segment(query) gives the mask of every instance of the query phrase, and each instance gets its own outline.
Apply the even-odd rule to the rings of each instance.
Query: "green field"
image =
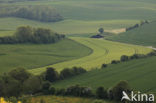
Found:
[[[64,20],[59,22],[53,23],[36,22],[36,21],[29,20],[17,18],[0,18],[0,29],[15,30],[18,26],[25,25],[29,25],[37,27],[44,27],[49,28],[60,33],[71,34],[76,34],[93,33],[97,33],[98,28],[102,27],[106,30],[109,30],[123,28],[128,27],[141,21],[146,19],[148,20],[152,20],[156,19],[156,1],[154,0],[148,0],[148,2],[145,0],[93,0],[43,0],[41,1],[29,1],[25,2],[7,3],[1,3],[0,5],[7,6],[20,6],[33,5],[37,5],[50,6],[56,9],[64,18]]]
[[[115,103],[113,102],[101,100],[90,99],[84,98],[69,97],[65,97],[51,96],[39,96],[37,97],[32,97],[31,99],[27,99],[29,100],[25,103],[39,103],[41,99],[45,101],[47,103]]]
[[[22,67],[28,69],[47,66],[47,65],[51,65],[56,63],[74,59],[81,58],[81,57],[89,55],[92,51],[91,49],[87,47],[72,40],[66,39],[54,44],[40,44],[42,45],[34,44],[26,44],[8,45],[0,45],[0,74],[16,68],[18,67]],[[78,51],[81,50],[81,52]]]
[[[121,34],[120,35],[116,35],[111,37],[108,37],[107,39],[115,41],[123,42],[125,43],[136,44],[141,45],[152,46],[156,47],[156,38],[155,40],[156,36],[156,31],[155,26],[156,28],[156,23],[155,21],[149,24],[146,24],[140,27],[129,31]]]
[[[113,60],[119,60],[122,55],[128,55],[128,56],[132,55],[136,53],[143,54],[145,54],[151,51],[151,49],[140,46],[130,45],[120,43],[116,42],[113,42],[101,39],[82,38],[75,37],[74,39],[74,37],[70,39],[72,39],[92,49],[93,51],[93,53],[91,55],[87,56],[77,59],[63,62],[52,65],[47,66],[49,67],[50,66],[54,67],[59,71],[63,69],[63,68],[77,66],[83,67],[88,70],[94,69],[101,66],[104,63],[109,63]],[[44,71],[46,67],[40,67],[42,68],[38,68],[30,70],[33,73],[38,74]],[[79,50],[80,52],[82,51],[80,50]]]
[[[67,87],[71,85],[80,84],[80,85],[92,87],[94,90],[99,86],[103,86],[106,88],[110,88],[121,80],[126,80],[129,82],[130,86],[136,90],[138,90],[144,92],[156,92],[156,82],[153,81],[155,77],[156,78],[155,72],[156,74],[156,68],[155,70],[156,65],[155,60],[156,62],[156,57],[151,57],[149,58],[141,59],[124,62],[119,64],[109,65],[107,68],[95,70],[90,71],[87,73],[71,78],[54,83],[53,85],[58,88],[60,87],[63,88]]]
[[[0,18],[0,30],[8,30],[15,31],[15,30],[17,27],[25,25],[29,25],[35,27],[39,27],[48,28],[53,30],[59,33],[70,34],[77,34],[92,33],[96,33],[98,32],[98,28],[103,27],[108,30],[117,29],[128,27],[133,25],[134,24],[138,23],[138,21],[136,20],[102,20],[92,21],[76,20],[66,20],[54,23],[47,23],[41,22],[30,20],[18,18]],[[0,35],[1,37],[1,33],[0,31]],[[2,35],[4,35],[3,33]]]

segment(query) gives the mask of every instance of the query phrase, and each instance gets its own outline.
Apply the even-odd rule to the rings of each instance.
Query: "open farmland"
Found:
[[[156,25],[156,21],[151,22],[153,23],[147,24],[146,24],[138,28],[136,28],[127,32],[123,33],[122,34],[110,37],[107,38],[107,39],[115,41],[123,42],[125,43],[136,44],[141,45],[152,46],[156,47],[156,38],[155,40],[156,36],[156,28],[155,30]]]
[[[155,0],[148,0],[148,2],[145,0],[93,0],[45,0],[39,1],[31,1],[23,2],[5,3],[1,3],[0,5],[7,6],[26,6],[30,5],[35,6],[35,5],[50,6],[57,10],[64,18],[64,20],[59,22],[53,23],[38,22],[30,20],[18,18],[11,18],[13,17],[5,18],[0,18],[0,28],[6,29],[9,30],[15,30],[18,26],[25,25],[29,25],[37,27],[37,26],[49,28],[56,31],[60,33],[71,34],[77,34],[92,33],[96,33],[98,28],[102,27],[106,30],[108,30],[124,28],[128,27],[141,21],[146,19],[148,20],[152,20],[156,19],[156,11]]]
[[[47,66],[50,67],[50,66],[54,67],[59,71],[63,69],[63,68],[77,66],[83,67],[88,70],[94,69],[101,66],[104,63],[109,63],[113,60],[119,60],[122,55],[128,55],[128,56],[132,55],[136,53],[143,54],[145,54],[151,51],[151,49],[140,46],[130,45],[120,43],[116,42],[113,42],[101,39],[82,38],[75,37],[71,38],[71,39],[84,45],[92,49],[93,51],[93,53],[91,55],[87,56],[77,59],[72,60],[59,63],[52,65]],[[37,68],[30,70],[33,73],[37,74],[42,72],[45,71],[46,66],[41,68]],[[79,52],[82,52],[80,49]]]
[[[87,73],[71,78],[57,82],[53,85],[56,87],[60,87],[64,88],[69,86],[72,85],[79,84],[83,86],[87,86],[91,87],[95,90],[96,88],[100,86],[105,86],[103,87],[108,88],[114,85],[120,81],[121,80],[126,80],[129,82],[130,86],[137,90],[144,92],[156,92],[156,82],[153,81],[154,78],[156,78],[155,72],[156,74],[156,68],[155,70],[156,65],[155,60],[156,62],[156,57],[151,57],[149,58],[139,59],[121,63],[119,64],[109,65],[107,68],[94,70],[90,71]]]
[[[74,41],[67,39],[66,39],[54,44],[39,44],[41,45],[35,44],[25,44],[7,45],[0,45],[0,73],[3,73],[9,71],[18,67],[22,67],[28,69],[34,68],[41,67],[48,65],[54,64],[60,62],[67,61],[65,60],[70,60],[83,57],[84,56],[89,55],[92,51],[91,49]],[[81,50],[81,52],[78,51]]]

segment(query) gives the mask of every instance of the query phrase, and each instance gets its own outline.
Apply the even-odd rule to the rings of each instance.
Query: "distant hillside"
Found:
[[[87,73],[71,78],[60,81],[55,83],[54,86],[59,88],[60,87],[68,87],[69,85],[73,85],[78,84],[83,86],[87,86],[91,87],[95,90],[98,86],[104,86],[105,88],[109,88],[109,87],[114,85],[121,80],[127,80],[130,84],[131,87],[137,90],[145,92],[150,92],[148,91],[156,92],[156,82],[153,82],[153,78],[156,78],[155,72],[156,74],[156,68],[155,70],[156,65],[155,60],[156,62],[156,56],[153,57],[151,57],[143,59],[139,59],[121,63],[108,66],[108,67],[103,69],[99,69],[93,70]]]
[[[107,38],[107,39],[115,41],[123,42],[125,43],[136,44],[141,45],[152,46],[156,47],[156,22],[153,22],[149,24],[146,24],[140,27],[126,32],[119,35],[112,36]]]
[[[23,18],[33,20],[45,22],[55,22],[63,20],[63,18],[55,9],[50,6],[2,6],[1,4],[0,9],[0,17],[12,17]]]

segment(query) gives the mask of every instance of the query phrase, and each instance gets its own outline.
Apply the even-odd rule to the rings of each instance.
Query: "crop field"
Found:
[[[100,86],[104,86],[106,88],[110,88],[121,80],[126,80],[129,82],[130,86],[136,90],[138,90],[144,92],[156,92],[156,82],[153,81],[155,77],[156,78],[155,72],[156,74],[156,68],[155,70],[156,65],[155,60],[156,62],[156,57],[149,57],[151,58],[146,58],[142,59],[134,60],[126,62],[123,62],[119,64],[109,65],[107,68],[94,70],[90,71],[87,73],[71,78],[54,83],[53,85],[58,88],[63,88],[67,87],[71,85],[79,84],[79,85],[92,87],[94,90],[98,87]]]
[[[92,51],[91,49],[74,41],[67,39],[66,39],[54,44],[48,44],[44,45],[44,44],[39,45],[31,44],[26,44],[8,45],[0,45],[0,74],[16,68],[18,67],[22,67],[28,69],[34,68],[41,67],[48,65],[50,65],[56,63],[74,59],[89,55]],[[81,50],[81,52],[78,51]]]
[[[155,30],[156,25],[156,21],[153,22],[149,24],[147,24],[133,30],[123,33],[119,35],[115,35],[111,37],[108,37],[107,39],[115,41],[123,42],[133,44],[144,45],[148,46],[152,46],[156,47],[156,38],[155,40],[156,36],[156,28]]]
[[[98,28],[103,27],[108,30],[117,29],[128,27],[133,25],[134,24],[138,23],[138,21],[136,20],[101,20],[93,21],[71,20],[66,20],[54,23],[49,23],[41,22],[30,20],[18,18],[0,18],[0,28],[6,30],[10,31],[15,31],[16,28],[20,26],[27,25],[29,25],[35,27],[39,27],[48,28],[53,30],[59,33],[68,34],[77,34],[92,33],[96,33],[98,32]],[[1,32],[0,35],[1,37]]]
[[[122,55],[128,55],[128,56],[132,55],[136,53],[143,54],[145,54],[151,51],[151,49],[140,46],[130,45],[120,43],[116,42],[113,42],[101,39],[82,38],[77,37],[73,38],[75,37],[71,38],[71,39],[76,41],[92,49],[93,51],[93,53],[92,54],[81,58],[68,61],[57,63],[53,65],[49,65],[48,67],[52,66],[53,67],[54,67],[59,71],[63,69],[63,68],[77,66],[83,67],[88,70],[94,69],[101,66],[104,63],[109,63],[113,60],[119,60]],[[38,68],[30,70],[33,73],[37,74],[42,72],[46,70],[44,69],[47,67],[41,67],[43,68]],[[80,52],[82,51],[80,50],[79,50]]]
[[[41,100],[45,101],[47,103],[100,103],[98,102],[103,103],[112,103],[114,102],[99,100],[91,99],[83,98],[69,97],[64,97],[50,96],[39,96],[37,97],[33,97],[26,102],[27,103],[40,103]]]
[[[97,33],[98,28],[102,27],[106,30],[108,30],[124,28],[128,27],[141,21],[146,19],[148,20],[152,20],[156,19],[156,9],[155,0],[148,0],[148,2],[145,0],[93,0],[44,0],[42,1],[32,1],[22,2],[8,3],[4,3],[0,4],[1,7],[1,5],[12,6],[20,6],[33,5],[37,5],[50,6],[56,9],[64,18],[64,20],[59,22],[54,23],[50,23],[40,22],[24,19],[18,18],[0,18],[0,27],[1,29],[14,30],[19,26],[24,25],[29,25],[37,27],[37,26],[49,28],[56,31],[60,33],[69,34],[74,34]]]

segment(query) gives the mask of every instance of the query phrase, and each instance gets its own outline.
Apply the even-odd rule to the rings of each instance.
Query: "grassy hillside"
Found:
[[[96,20],[90,21],[78,20],[74,20],[70,19],[59,22],[53,23],[47,23],[35,21],[29,20],[18,18],[0,18],[0,30],[10,30],[14,31],[17,27],[25,25],[29,25],[35,27],[42,27],[51,29],[59,33],[72,34],[76,34],[93,33],[97,33],[99,28],[102,27],[103,27],[108,30],[117,29],[121,28],[128,27],[138,22],[137,20],[105,20]],[[1,32],[0,35],[1,37]]]
[[[155,40],[156,36],[156,31],[155,26],[156,28],[156,22],[152,22],[152,23],[144,25],[140,27],[127,32],[123,33],[122,34],[110,37],[107,38],[107,39],[115,41],[123,42],[128,43],[141,45],[152,46],[156,47],[156,38]]]
[[[114,103],[112,102],[100,100],[98,100],[83,98],[69,97],[64,97],[50,96],[39,96],[37,97],[33,97],[26,102],[27,103],[38,103],[42,100],[46,102],[47,103],[100,103],[98,102],[103,103]]]
[[[152,91],[150,92],[156,92],[156,83],[152,81],[156,77],[155,72],[156,74],[156,68],[155,70],[156,65],[155,60],[156,62],[156,57],[151,57],[149,58],[141,59],[125,62],[124,62],[120,64],[116,64],[108,66],[108,68],[103,69],[93,70],[87,73],[71,78],[57,82],[53,85],[56,87],[63,87],[61,88],[67,87],[71,85],[79,84],[85,86],[89,86],[95,89],[96,88],[99,86],[103,86],[106,88],[108,88],[114,85],[121,80],[127,80],[130,84],[130,86],[137,90],[138,90],[146,92]]]
[[[74,34],[76,33],[80,34],[87,33],[96,33],[98,29],[98,28],[102,27],[108,30],[128,27],[134,24],[135,24],[141,20],[149,19],[152,20],[156,18],[156,4],[155,0],[151,0],[147,2],[146,0],[94,0],[40,0],[38,1],[17,2],[13,3],[1,3],[0,5],[7,6],[22,6],[33,5],[31,6],[37,5],[50,6],[56,9],[56,11],[60,13],[64,18],[65,20],[60,22],[54,23],[47,23],[30,21],[25,19],[13,18],[0,18],[0,28],[11,30],[16,30],[14,29],[18,26],[24,25],[39,26],[51,28],[51,29],[61,33],[65,33],[69,34],[70,33]]]
[[[101,39],[84,38],[74,37],[70,39],[72,39],[92,49],[93,51],[93,53],[91,55],[87,56],[77,59],[63,62],[52,65],[47,66],[49,67],[50,66],[55,67],[58,71],[61,70],[66,67],[80,66],[83,67],[88,70],[98,67],[99,67],[104,63],[109,63],[113,60],[119,60],[122,55],[133,55],[135,53],[145,54],[151,51],[151,49],[139,46],[123,44],[122,43],[114,42],[109,41]],[[45,71],[45,67],[41,67],[43,68],[38,68],[30,70],[32,72],[36,74]],[[80,49],[79,52],[82,52]]]
[[[66,39],[54,44],[45,44],[40,45],[34,44],[26,44],[8,45],[0,45],[0,73],[6,72],[12,69],[14,69],[18,67],[23,67],[27,69],[29,69],[46,66],[47,65],[51,65],[56,63],[74,59],[81,58],[81,57],[89,55],[92,51],[91,49],[87,47],[72,40]],[[81,52],[78,51],[81,50]]]
[[[155,9],[156,1],[154,0],[149,0],[148,2],[145,0],[105,0],[62,0],[42,0],[44,1],[28,2],[23,2],[15,3],[14,5],[34,5],[38,4],[43,5],[50,5],[56,8],[61,15],[68,19],[81,20],[105,20],[122,19],[138,19],[136,20],[145,19],[150,19],[155,18],[156,14],[155,13],[156,7]],[[12,5],[14,4],[10,4]]]

